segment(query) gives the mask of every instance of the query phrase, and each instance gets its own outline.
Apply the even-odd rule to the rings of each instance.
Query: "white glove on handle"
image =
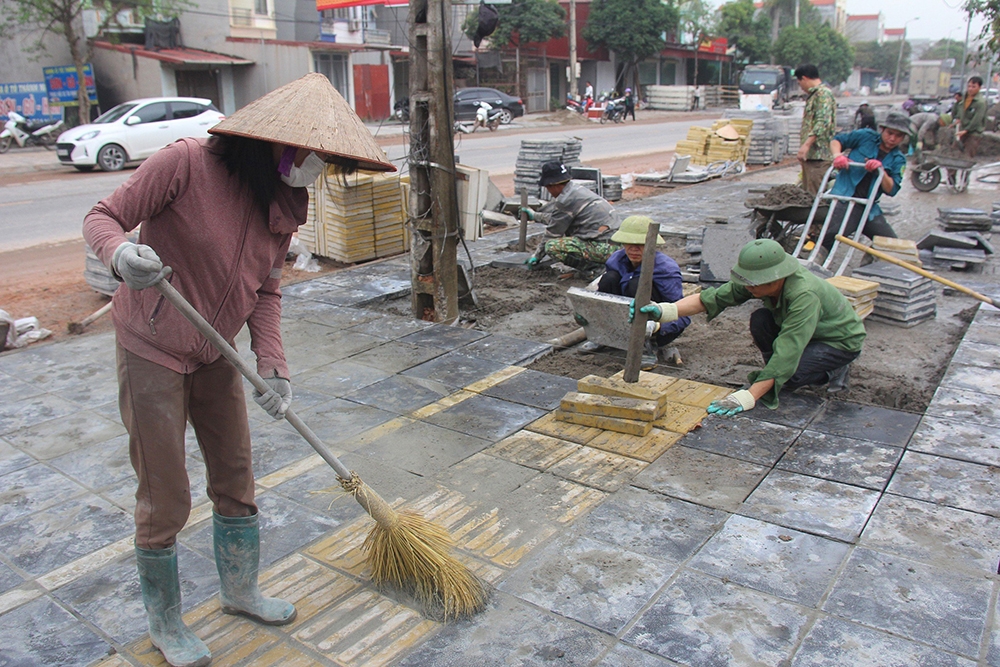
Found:
[[[124,242],[115,251],[112,258],[112,268],[130,289],[141,290],[153,286],[168,274],[157,254],[150,246],[136,244],[129,242]]]
[[[263,378],[265,383],[271,388],[265,393],[261,394],[255,389],[253,393],[254,401],[275,420],[283,419],[286,411],[290,405],[292,398],[292,392],[290,380],[274,376],[270,378]]]
[[[747,390],[743,389],[735,392],[724,398],[711,403],[707,409],[709,413],[717,414],[721,416],[734,416],[742,412],[750,410],[755,407],[755,400],[752,394]]]

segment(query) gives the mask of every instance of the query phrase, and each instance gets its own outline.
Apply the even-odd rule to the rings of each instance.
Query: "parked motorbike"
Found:
[[[566,109],[581,114],[586,114],[587,108],[585,104],[577,101],[571,96],[567,93]]]
[[[410,111],[409,98],[405,97],[396,102],[394,105],[394,110],[393,114],[396,119],[402,123],[408,123],[410,119]]]
[[[602,124],[609,120],[616,123],[620,123],[624,120],[625,106],[625,97],[609,99],[605,102],[605,107],[600,120]]]
[[[4,125],[4,129],[0,133],[0,153],[6,153],[14,142],[23,147],[38,145],[50,150],[54,148],[58,137],[62,130],[63,125],[62,121],[51,123],[45,122],[29,123],[25,117],[14,111],[9,111],[7,120]]]

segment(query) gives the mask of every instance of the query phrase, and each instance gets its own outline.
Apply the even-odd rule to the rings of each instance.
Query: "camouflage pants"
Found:
[[[545,241],[545,253],[551,256],[557,261],[573,268],[583,268],[588,264],[594,264],[603,265],[614,251],[618,249],[619,245],[605,241],[594,241],[581,239],[574,237],[563,237]]]

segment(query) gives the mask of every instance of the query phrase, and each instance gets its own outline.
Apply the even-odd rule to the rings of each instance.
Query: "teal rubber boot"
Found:
[[[283,625],[293,622],[297,612],[293,605],[281,599],[262,597],[258,584],[259,557],[260,553],[258,516],[240,517],[225,517],[214,513],[214,551],[221,584],[220,594],[222,611],[228,614],[241,614],[268,625]]]
[[[153,645],[160,650],[168,664],[174,667],[202,667],[211,663],[211,654],[208,647],[183,622],[181,612],[181,597],[178,573],[176,547],[172,546],[166,549],[150,550],[135,548],[136,557],[143,600],[147,615],[150,637]]]

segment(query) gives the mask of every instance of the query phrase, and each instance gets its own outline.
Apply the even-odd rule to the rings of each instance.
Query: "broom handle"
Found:
[[[205,336],[222,355],[237,368],[259,393],[263,394],[269,391],[270,387],[248,363],[172,285],[164,279],[156,283],[155,287],[201,334]],[[289,407],[285,413],[285,418],[306,440],[314,449],[334,470],[342,480],[350,480],[352,476],[350,472],[309,427]]]
[[[884,261],[895,264],[923,276],[996,307],[997,303],[991,298],[936,274],[854,241],[841,235],[836,235],[837,240],[876,257]]]

